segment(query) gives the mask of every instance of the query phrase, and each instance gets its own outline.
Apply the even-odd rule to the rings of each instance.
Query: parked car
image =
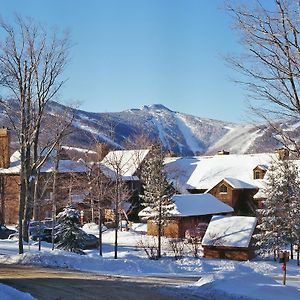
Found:
[[[0,224],[0,239],[8,239],[10,235],[14,234],[18,231],[11,229],[7,228],[6,225],[2,224]]]
[[[40,223],[39,221],[30,221],[29,223],[28,232],[29,230],[29,235],[36,234],[34,233],[38,232],[39,228],[39,224],[40,226],[41,224],[41,230],[44,227],[42,223],[40,224]]]
[[[86,232],[82,231],[82,236],[81,247],[83,250],[97,248],[99,247],[99,243],[98,239],[95,235],[91,234],[87,234]],[[46,241],[44,242],[52,243],[52,228],[43,228],[40,235],[41,237],[41,241]],[[31,237],[34,241],[38,241],[39,239],[39,233],[37,232]],[[59,237],[55,236],[54,241],[55,243],[59,242]],[[57,229],[55,229],[55,232],[57,232]]]
[[[31,236],[32,240],[37,241],[39,240],[39,235],[41,239],[41,241],[49,242],[47,243],[52,243],[52,228],[43,227],[42,229],[41,227],[41,231],[40,234],[38,230]],[[58,238],[56,236],[54,240],[55,243],[58,242]],[[55,231],[56,233],[56,230]]]
[[[81,246],[81,247],[83,250],[90,249],[98,248],[99,246],[99,242],[98,238],[94,235],[92,234],[88,234],[83,231],[83,240]]]

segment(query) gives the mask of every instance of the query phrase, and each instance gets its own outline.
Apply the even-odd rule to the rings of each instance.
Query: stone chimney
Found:
[[[220,152],[219,150],[217,154],[220,155],[228,155],[231,153],[229,151],[221,150]]]
[[[9,168],[10,166],[10,130],[7,128],[3,128],[0,128],[0,168]]]
[[[288,158],[289,156],[289,150],[285,148],[278,148],[280,149],[276,149],[275,152],[276,153],[279,160],[284,160]]]

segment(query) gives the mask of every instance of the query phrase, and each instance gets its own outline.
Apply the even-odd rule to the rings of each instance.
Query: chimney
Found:
[[[275,152],[276,153],[279,160],[284,160],[288,158],[289,156],[289,150],[285,148],[278,148],[280,149],[276,149]]]
[[[10,164],[10,131],[8,128],[2,127],[4,128],[0,128],[0,168],[9,168]]]
[[[217,154],[220,155],[228,155],[231,153],[229,151],[221,150],[220,152],[219,150]]]

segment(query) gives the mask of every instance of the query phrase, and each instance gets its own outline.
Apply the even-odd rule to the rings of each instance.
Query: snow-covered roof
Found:
[[[262,170],[267,171],[268,170],[268,166],[264,165],[257,165],[256,168],[258,168]]]
[[[189,179],[195,170],[197,166],[197,164],[199,160],[197,157],[166,157],[164,161],[165,168],[169,181],[172,182],[173,186],[178,192],[182,193],[186,193],[188,189],[193,188],[193,187],[188,184],[187,183]]]
[[[175,208],[171,211],[171,215],[176,216],[193,216],[206,215],[226,213],[231,213],[234,211],[232,207],[224,203],[212,195],[210,194],[184,194],[180,195],[174,195],[172,198]]]
[[[257,187],[251,184],[249,184],[243,181],[238,179],[232,178],[226,177],[228,178],[224,178],[224,181],[228,183],[229,185],[235,189],[256,189]]]
[[[110,151],[103,159],[100,164],[101,169],[105,175],[111,178],[116,178],[117,176],[121,176],[123,180],[138,180],[135,174],[140,165],[148,153],[150,149],[145,149],[143,150],[122,150]]]
[[[202,246],[219,246],[245,248],[249,246],[252,236],[256,226],[257,220],[255,217],[239,216],[214,216],[211,220],[202,241]]]
[[[172,198],[174,208],[168,214],[173,217],[178,217],[197,216],[218,214],[227,213],[231,213],[234,211],[233,208],[219,200],[211,194],[183,194],[179,195],[174,195]],[[154,216],[150,208],[146,206],[138,215],[143,218],[148,217]]]
[[[86,172],[86,168],[84,164],[78,161],[68,160],[59,160],[59,164],[58,171],[60,173],[75,173]],[[20,155],[19,151],[17,151],[12,154],[10,161],[10,167],[8,168],[0,168],[0,174],[19,174],[21,168]],[[46,161],[42,166],[40,171],[43,173],[48,173],[53,172],[55,164],[55,160],[53,157],[49,157]]]
[[[253,177],[253,170],[257,165],[264,164],[269,164],[276,159],[276,154],[270,153],[263,153],[259,154],[246,154],[220,155],[216,155],[212,157],[208,158],[200,159],[195,170],[190,178],[187,183],[193,186],[198,189],[210,189],[218,183],[225,178],[234,178],[255,186],[255,180]]]

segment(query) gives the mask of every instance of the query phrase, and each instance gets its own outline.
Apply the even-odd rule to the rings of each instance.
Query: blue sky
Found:
[[[222,57],[230,52],[238,51],[239,46],[235,32],[230,29],[231,21],[228,15],[221,9],[224,1],[186,0],[92,0],[87,1],[71,0],[53,0],[49,1],[33,0],[0,0],[1,7],[0,14],[7,20],[12,19],[14,13],[30,16],[49,26],[70,30],[74,46],[71,51],[71,61],[65,73],[68,81],[61,92],[61,97],[66,101],[79,101],[82,109],[95,112],[104,112],[119,111],[131,108],[138,108],[143,105],[158,103],[163,104],[173,110],[187,113],[198,116],[230,121],[246,121],[246,104],[244,100],[244,91],[229,79],[236,74],[226,66]]]

